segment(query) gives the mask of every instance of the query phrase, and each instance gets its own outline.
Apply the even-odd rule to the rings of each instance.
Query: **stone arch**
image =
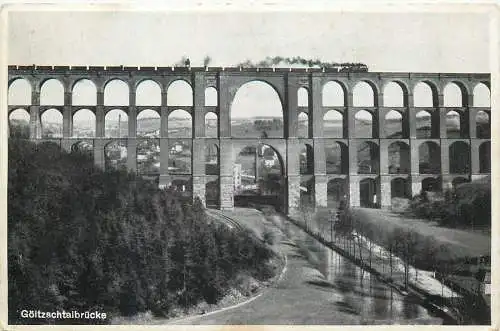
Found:
[[[215,144],[211,144],[205,147],[205,174],[208,175],[219,175],[220,168],[219,149],[217,145]]]
[[[357,174],[379,174],[379,146],[375,143],[371,141],[362,141],[358,144],[357,151],[357,161],[358,159],[357,168]]]
[[[435,130],[434,126],[436,125],[432,118],[432,115],[427,111],[422,110],[422,111],[417,112],[416,117],[416,135],[417,139],[426,139],[431,138],[433,137],[433,133]]]
[[[160,138],[161,120],[160,116],[157,111],[150,109],[142,109],[137,115],[136,122],[137,120],[136,131],[137,137],[152,138]]]
[[[411,198],[411,190],[410,183],[409,179],[400,177],[398,177],[391,180],[391,198]]]
[[[79,79],[73,84],[72,91],[72,105],[82,105],[93,106],[97,105],[97,90],[96,86],[92,80],[86,79]]]
[[[440,146],[436,142],[430,141],[426,141],[419,145],[419,174],[439,174],[441,170],[441,155]]]
[[[328,181],[327,186],[327,208],[334,208],[338,207],[341,201],[348,202],[348,183],[347,179],[343,178],[335,178]]]
[[[104,146],[105,162],[105,169],[107,170],[116,169],[125,170],[127,166],[127,140],[123,139],[116,140],[112,140]]]
[[[41,115],[42,138],[62,138],[63,134],[63,116],[59,109],[50,108],[52,109],[45,110]]]
[[[187,139],[172,139],[169,140],[168,163],[168,169],[169,173],[176,174],[192,174],[192,145],[191,140]]]
[[[360,206],[366,208],[378,208],[379,192],[379,184],[376,179],[372,178],[365,178],[360,181],[359,186],[360,194]]]
[[[452,143],[449,147],[449,165],[450,173],[454,174],[458,174],[469,173],[471,168],[470,157],[470,146],[466,143],[462,141],[457,141]]]
[[[119,109],[113,109],[108,112],[105,116],[105,137],[120,138],[128,137],[128,115],[123,110]]]
[[[314,151],[312,146],[308,144],[304,144],[301,149],[299,154],[300,174],[303,175],[310,175],[314,174]]]
[[[358,138],[375,138],[374,125],[374,119],[372,113],[365,110],[361,110],[356,113],[354,117],[355,137]]]
[[[324,141],[325,150],[326,174],[347,174],[349,161],[348,156],[348,146],[342,142],[327,140]]]
[[[390,110],[385,116],[384,122],[385,122],[384,128],[385,132],[385,138],[403,138],[404,136],[403,115],[399,112],[394,110]]]
[[[205,115],[205,137],[214,138],[218,138],[218,115],[213,112],[207,112]]]
[[[386,84],[383,91],[383,103],[384,107],[405,107],[407,104],[407,96],[408,94],[406,88],[402,83],[395,81],[391,81]]]
[[[88,109],[82,108],[75,112],[72,117],[72,137],[96,137],[96,118],[95,113]]]
[[[308,138],[309,136],[309,119],[308,115],[304,112],[300,112],[298,116],[298,137],[301,138]]]
[[[478,150],[479,154],[479,172],[482,173],[491,173],[491,145],[490,141],[486,141],[486,142],[481,143]]]
[[[336,81],[329,81],[323,86],[322,93],[322,105],[326,107],[337,106],[346,106],[346,90],[344,86],[340,83]]]
[[[353,107],[373,107],[377,106],[376,95],[377,97],[377,91],[374,85],[367,81],[360,81],[354,86],[353,91]]]
[[[218,104],[218,92],[216,88],[211,86],[206,88],[204,93],[205,97],[205,106],[217,106]]]
[[[460,138],[462,137],[461,132],[463,128],[462,123],[462,117],[460,113],[456,111],[452,110],[451,110],[446,113],[446,132],[447,138]]]
[[[462,107],[467,105],[467,92],[464,87],[460,84],[456,82],[450,82],[443,88],[443,102],[445,107]]]
[[[160,86],[157,82],[153,80],[148,79],[146,80],[142,80],[136,87],[136,105],[141,106],[161,106],[162,102],[162,90]]]
[[[160,164],[161,160],[160,153],[160,139],[137,139],[136,155],[136,159],[137,173],[145,175],[158,175],[160,172]]]
[[[64,87],[62,83],[57,79],[51,79],[46,80],[42,84],[40,90],[40,105],[64,105]]]
[[[309,93],[308,89],[304,87],[300,87],[297,91],[297,102],[299,107],[308,107],[309,103]]]
[[[168,137],[173,138],[191,138],[193,129],[192,128],[192,118],[190,114],[186,111],[181,109],[178,109],[171,112],[168,116]]]
[[[9,117],[9,133],[11,137],[17,137],[26,139],[30,137],[30,115],[28,111],[22,108],[18,108],[10,112]]]
[[[422,180],[422,191],[429,192],[437,192],[441,191],[442,187],[441,182],[438,178],[431,177],[427,177]]]
[[[235,94],[230,108],[231,130],[231,136],[238,138],[283,138],[284,127],[283,120],[283,112],[282,103],[279,95],[275,88],[269,83],[262,81],[253,80],[241,85]]]
[[[339,111],[335,110],[329,110],[324,114],[323,119],[323,136],[327,138],[344,138],[343,115]]]
[[[250,203],[261,203],[273,205],[282,210],[284,199],[284,193],[286,185],[283,179],[284,169],[284,162],[279,152],[271,145],[261,143],[257,145],[250,144],[240,150],[234,163],[234,175],[235,181],[234,185],[235,205],[247,205]]]
[[[491,122],[490,117],[488,113],[484,111],[478,111],[475,118],[476,122],[476,137],[482,139],[489,139],[491,136]]]
[[[473,107],[490,107],[491,105],[491,95],[490,90],[486,84],[480,82],[480,83],[476,84],[473,90]]]
[[[396,174],[403,173],[405,174],[410,173],[410,147],[404,142],[399,141],[391,143],[388,147],[389,171],[390,174]]]
[[[218,209],[220,206],[220,186],[219,179],[215,180],[209,181],[205,184],[205,196],[206,206],[207,208],[211,208]]]
[[[470,182],[469,181],[467,178],[461,177],[454,177],[452,181],[452,186],[455,190],[459,185],[466,183]]]
[[[104,86],[104,105],[109,106],[129,106],[129,85],[124,81],[120,79],[110,79]]]
[[[193,92],[192,88],[190,84],[184,80],[179,79],[170,83],[167,89],[167,106],[193,106]]]
[[[93,153],[94,147],[92,143],[88,141],[82,140],[83,141],[78,141],[72,144],[71,147],[71,153],[79,153],[84,154],[91,158],[93,157]]]
[[[31,105],[32,88],[31,83],[27,79],[19,78],[12,81],[9,86],[8,91],[8,105]]]
[[[432,83],[427,81],[419,81],[415,86],[413,90],[414,107],[432,107],[437,106],[438,102],[438,95],[436,86]]]

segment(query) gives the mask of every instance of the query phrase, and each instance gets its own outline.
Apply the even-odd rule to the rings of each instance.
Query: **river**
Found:
[[[308,249],[310,262],[324,275],[326,282],[333,292],[341,294],[342,298],[336,304],[339,309],[358,315],[363,323],[372,324],[388,324],[392,323],[415,324],[425,323],[442,324],[443,320],[437,317],[419,304],[416,298],[401,293],[384,283],[368,272],[364,271],[344,257],[341,256],[331,249],[326,247],[291,223],[284,221],[286,231],[293,234],[294,240]]]

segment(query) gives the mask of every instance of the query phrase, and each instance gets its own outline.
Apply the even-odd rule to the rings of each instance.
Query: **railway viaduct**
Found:
[[[39,142],[51,140],[70,152],[73,145],[84,140],[92,144],[95,165],[105,167],[105,146],[116,139],[125,141],[127,148],[127,168],[137,171],[137,146],[142,138],[137,137],[137,116],[144,109],[152,109],[160,115],[161,123],[159,138],[160,153],[159,182],[162,187],[178,179],[190,182],[193,195],[200,196],[204,202],[207,182],[216,182],[219,188],[219,207],[224,210],[234,208],[234,177],[233,166],[239,150],[250,145],[265,144],[273,148],[279,156],[282,165],[283,205],[289,211],[299,208],[301,185],[306,179],[310,184],[315,206],[326,206],[330,182],[339,183],[351,206],[363,205],[365,190],[371,190],[371,198],[377,207],[389,207],[397,182],[401,183],[409,196],[433,186],[443,189],[459,182],[474,180],[490,173],[490,136],[479,132],[477,116],[480,111],[490,116],[490,106],[474,107],[474,87],[480,83],[490,87],[490,75],[479,73],[407,73],[385,72],[339,72],[327,69],[253,68],[125,67],[12,66],[8,68],[9,86],[19,79],[27,80],[31,88],[30,104],[8,104],[9,114],[16,109],[25,109],[30,115],[30,139]],[[231,130],[231,105],[237,91],[244,83],[259,81],[269,84],[279,96],[283,114],[283,136],[278,138],[255,138],[233,137]],[[168,165],[169,153],[174,138],[169,137],[167,128],[170,114],[174,109],[183,109],[192,116],[192,132],[190,137],[185,137],[192,150],[191,166],[187,174],[170,173]],[[128,138],[111,138],[105,136],[105,115],[113,109],[122,109],[128,116]],[[73,115],[81,109],[90,109],[95,115],[95,136],[91,138],[74,138],[72,130]],[[40,117],[47,109],[56,109],[63,115],[63,136],[57,139],[43,138]],[[154,106],[137,106],[135,89],[143,80],[152,80],[161,87],[161,104]],[[128,106],[104,104],[105,85],[113,80],[122,80],[129,88]],[[96,103],[89,105],[73,105],[72,90],[75,83],[86,78],[96,85]],[[192,105],[169,105],[168,86],[179,79],[186,82],[192,87]],[[51,79],[59,80],[64,90],[64,102],[57,105],[39,103],[42,84]],[[331,109],[342,115],[343,129],[339,137],[330,137],[325,134],[324,116]],[[372,134],[367,137],[355,137],[355,114],[362,109],[372,116]],[[343,104],[332,107],[323,104],[324,85],[332,81],[339,85],[343,93]],[[325,145],[332,141],[341,146],[341,168],[329,171],[326,160]],[[403,92],[402,104],[397,107],[384,105],[384,86],[395,82]],[[373,91],[373,101],[367,106],[356,105],[353,97],[356,85],[361,82],[369,84]],[[218,173],[205,174],[204,152],[208,145],[218,146]],[[432,104],[424,106],[415,106],[413,92],[417,84],[424,82],[432,92]],[[402,133],[396,137],[388,135],[385,128],[388,120],[385,115],[394,110],[402,116]],[[449,84],[455,84],[461,91],[461,103],[452,107],[445,106],[444,89]],[[373,167],[361,168],[357,159],[357,150],[361,143],[368,144],[372,150],[371,158]],[[450,137],[447,133],[447,113],[452,110],[459,114],[460,128],[458,136]],[[388,151],[393,143],[402,146],[402,160],[397,170],[390,169]],[[418,134],[416,116],[422,110],[430,115],[431,125],[425,138]],[[209,112],[217,115],[217,137],[206,137],[205,116]],[[419,159],[419,148],[423,143],[431,146],[430,167],[423,167]],[[215,88],[217,92],[217,104],[209,106],[205,105],[205,92],[207,88]],[[308,147],[309,171],[301,171],[300,154],[304,146]],[[306,136],[299,134],[299,113],[308,118]],[[308,105],[298,105],[298,91],[303,87],[307,92]]]

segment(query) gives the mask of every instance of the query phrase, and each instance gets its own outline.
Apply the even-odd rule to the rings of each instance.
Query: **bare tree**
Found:
[[[395,234],[394,231],[387,233],[386,242],[386,247],[388,248],[389,252],[389,260],[390,276],[392,280],[393,272],[393,254],[395,253],[397,244],[397,239]]]
[[[412,230],[397,228],[394,232],[395,239],[397,243],[397,254],[403,262],[404,270],[404,280],[405,288],[407,289],[409,281],[409,269],[411,264],[414,260],[416,252],[417,241],[417,237],[416,233]]]

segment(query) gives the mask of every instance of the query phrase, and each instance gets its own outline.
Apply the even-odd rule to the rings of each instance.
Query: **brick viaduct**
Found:
[[[127,144],[127,168],[136,170],[137,116],[143,109],[151,109],[159,113],[161,120],[160,139],[160,185],[167,185],[177,178],[191,179],[193,194],[205,199],[206,183],[218,179],[220,191],[220,208],[229,209],[234,207],[233,165],[238,152],[246,146],[262,143],[271,146],[278,153],[283,165],[283,204],[289,211],[298,208],[302,178],[299,157],[303,145],[310,146],[313,156],[311,174],[315,206],[327,205],[327,188],[330,181],[339,180],[343,183],[348,201],[353,206],[360,206],[360,183],[370,178],[375,184],[375,196],[379,206],[386,207],[391,205],[391,182],[396,179],[403,179],[412,195],[419,193],[426,178],[436,180],[441,188],[448,187],[456,180],[470,181],[489,173],[489,137],[478,137],[476,130],[476,115],[480,110],[490,115],[490,107],[473,107],[474,87],[480,82],[490,87],[490,74],[361,72],[341,72],[325,69],[262,68],[258,69],[222,68],[145,67],[87,67],[9,66],[9,86],[17,79],[26,79],[31,85],[31,104],[8,105],[9,113],[20,108],[27,110],[30,116],[30,139],[37,141],[52,140],[42,138],[40,116],[45,110],[55,108],[63,114],[63,137],[56,140],[65,150],[71,150],[72,144],[88,139],[93,144],[95,165],[105,167],[105,146],[113,139],[105,137],[105,114],[112,109],[122,109],[128,114],[128,131]],[[268,83],[278,93],[283,109],[284,133],[283,138],[240,138],[231,136],[231,104],[239,87],[252,80]],[[188,175],[168,174],[168,114],[179,107],[192,115],[192,169]],[[72,136],[72,117],[79,109],[90,109],[96,116],[95,138],[76,138]],[[137,106],[135,90],[139,83],[145,80],[157,81],[161,88],[161,106]],[[182,80],[191,85],[193,94],[192,106],[167,106],[167,88],[175,80]],[[129,87],[129,106],[104,105],[104,89],[107,83],[115,79],[123,80]],[[93,105],[72,105],[72,87],[80,79],[89,79],[96,85],[97,103]],[[43,83],[50,79],[58,79],[64,87],[64,105],[40,105],[40,90]],[[368,142],[377,148],[378,169],[364,173],[358,169],[356,152],[360,142]],[[407,147],[409,167],[398,173],[389,171],[388,148],[392,143],[400,143]],[[331,139],[343,146],[342,161],[344,165],[339,173],[328,173],[326,168],[325,145]],[[344,127],[342,137],[328,138],[324,136],[323,116],[331,108],[342,114]],[[437,172],[426,172],[419,168],[419,145],[432,142],[438,149],[436,163],[440,165]],[[455,174],[450,167],[450,146],[457,142],[466,143],[470,166]],[[328,107],[322,105],[323,86],[331,80],[340,84],[344,92],[344,106]],[[373,88],[374,101],[372,107],[356,107],[353,103],[353,87],[362,80]],[[355,138],[355,114],[361,110],[368,111],[373,117],[373,135],[369,138]],[[404,95],[404,107],[384,107],[384,85],[394,81],[402,88]],[[384,129],[387,112],[394,110],[402,115],[403,137],[394,139],[387,136]],[[206,175],[203,156],[206,146],[215,144],[219,151],[219,175]],[[413,88],[420,82],[424,82],[432,89],[433,101],[430,107],[414,107]],[[450,82],[457,84],[462,93],[462,105],[454,108],[444,106],[443,89]],[[446,115],[450,109],[460,113],[461,133],[459,138],[449,138],[446,134]],[[421,109],[431,114],[432,128],[429,138],[418,138],[416,115]],[[205,115],[209,112],[216,113],[218,120],[218,138],[207,138],[205,134]],[[302,112],[308,115],[308,137],[298,137],[298,115]],[[209,87],[217,88],[217,106],[205,106],[205,90]],[[299,106],[297,92],[300,87],[308,89],[308,106]],[[480,157],[480,150],[487,154],[486,159]]]

